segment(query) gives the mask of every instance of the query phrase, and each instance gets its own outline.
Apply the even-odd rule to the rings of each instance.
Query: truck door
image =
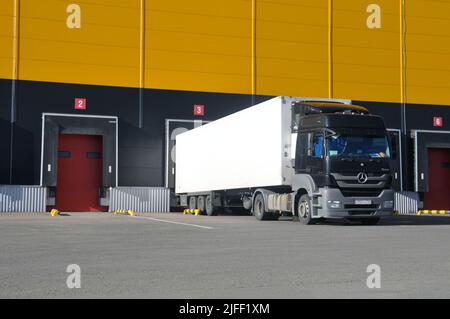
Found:
[[[315,176],[322,176],[324,172],[323,151],[323,146],[324,140],[322,132],[302,132],[298,134],[298,139],[296,148],[297,150],[296,165],[296,171],[299,173],[303,173],[311,175],[314,179]]]
[[[392,183],[392,188],[397,191],[401,191],[403,187],[402,186],[402,156],[401,139],[401,135],[400,130],[393,129],[388,131],[389,140],[391,148],[391,160],[390,165],[391,163]]]
[[[176,188],[175,187],[175,167],[176,137],[177,135],[207,123],[209,121],[195,120],[173,119],[166,119],[166,146],[165,183],[165,187],[172,189]]]

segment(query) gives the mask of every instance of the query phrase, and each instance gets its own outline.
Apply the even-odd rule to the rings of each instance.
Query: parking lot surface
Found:
[[[260,222],[251,216],[237,215],[216,217],[184,215],[178,213],[140,214],[134,217],[107,213],[73,213],[52,217],[48,214],[27,214],[12,213],[0,215],[0,298],[287,298],[450,298],[450,217],[394,217],[384,220],[378,226],[366,226],[341,223],[328,223],[311,226],[305,226],[286,217],[279,221]],[[69,289],[66,282],[68,277],[67,266],[77,264],[81,270],[80,280],[81,288]],[[381,288],[369,289],[366,283],[368,276],[367,267],[372,264],[379,265]]]

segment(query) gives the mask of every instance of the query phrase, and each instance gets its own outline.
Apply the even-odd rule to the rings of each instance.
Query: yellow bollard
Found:
[[[132,210],[128,210],[128,215],[131,216],[135,216],[135,212]]]
[[[195,209],[194,211],[194,215],[196,216],[200,215],[201,211],[199,209]]]

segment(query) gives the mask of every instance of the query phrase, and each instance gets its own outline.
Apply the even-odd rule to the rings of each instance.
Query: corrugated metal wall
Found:
[[[166,188],[154,187],[119,187],[117,188],[111,188],[110,197],[110,204],[109,211],[113,212],[119,209],[132,210],[139,212],[170,212],[170,190]],[[46,188],[38,186],[18,186],[0,185],[0,212],[46,212]],[[402,215],[415,215],[419,208],[420,202],[417,193],[411,192],[399,192],[395,194],[395,210]]]
[[[110,204],[109,211],[113,212],[120,209],[131,210],[144,213],[149,212],[170,212],[170,190],[166,188],[154,187],[118,187],[116,188],[111,188],[110,197]]]
[[[46,208],[46,188],[38,186],[8,186],[0,185],[0,212],[45,212]]]
[[[414,192],[397,192],[395,195],[395,205],[394,209],[401,215],[416,215],[418,211],[420,203],[419,196],[419,194]]]

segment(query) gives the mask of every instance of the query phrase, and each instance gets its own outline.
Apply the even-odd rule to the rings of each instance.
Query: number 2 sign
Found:
[[[75,98],[75,104],[74,108],[77,110],[86,110],[87,104],[87,100],[84,98]]]

